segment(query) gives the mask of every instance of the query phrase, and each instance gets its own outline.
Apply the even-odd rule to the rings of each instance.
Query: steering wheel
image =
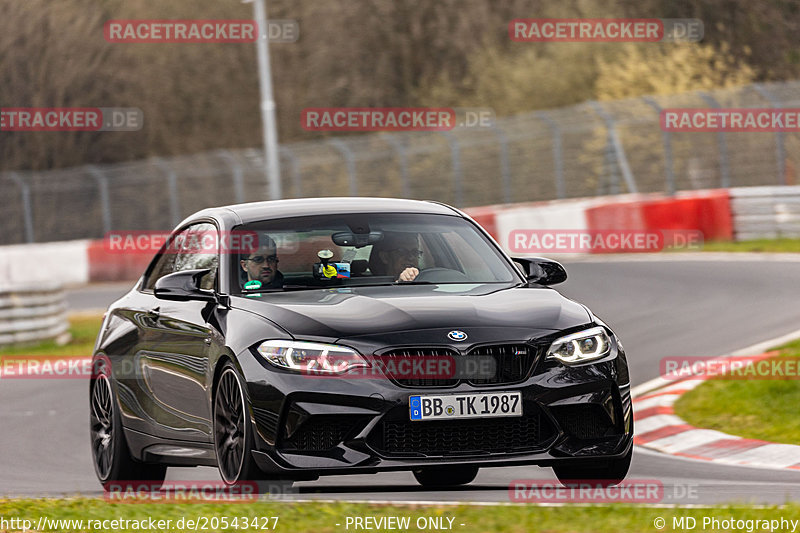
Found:
[[[468,282],[469,280],[467,276],[461,271],[439,267],[432,267],[420,271],[414,281],[427,282]]]

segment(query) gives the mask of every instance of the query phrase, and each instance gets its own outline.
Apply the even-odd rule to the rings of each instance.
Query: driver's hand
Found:
[[[419,269],[414,267],[408,267],[402,271],[397,281],[413,281],[417,277],[419,273]]]

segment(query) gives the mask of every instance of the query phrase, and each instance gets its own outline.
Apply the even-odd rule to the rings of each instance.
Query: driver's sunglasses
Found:
[[[277,255],[271,255],[269,256],[257,256],[250,258],[246,258],[247,261],[251,261],[256,264],[263,264],[265,261],[272,264],[277,264],[279,261]]]
[[[423,254],[423,250],[415,249],[397,248],[392,251],[398,252],[402,257],[421,258]]]

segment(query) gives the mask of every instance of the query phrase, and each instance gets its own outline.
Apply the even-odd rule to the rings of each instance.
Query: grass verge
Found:
[[[753,252],[776,253],[800,253],[800,239],[782,238],[777,239],[762,239],[737,242],[713,241],[705,242],[700,251],[707,252]],[[678,249],[677,251],[687,251]]]
[[[797,407],[800,403],[800,379],[774,380],[765,379],[737,380],[723,380],[711,379],[683,395],[675,404],[675,414],[693,426],[717,430],[742,437],[791,444],[800,444],[800,419],[797,415]],[[800,340],[781,347],[779,357],[800,358]]]
[[[452,530],[466,533],[477,532],[558,532],[627,533],[682,529],[672,518],[695,517],[699,529],[706,518],[745,520],[800,520],[800,505],[760,508],[729,506],[698,509],[672,509],[650,508],[627,505],[548,507],[526,506],[409,506],[342,503],[276,503],[264,502],[245,504],[138,504],[110,503],[95,499],[0,500],[0,516],[6,520],[14,518],[31,520],[35,529],[41,516],[54,520],[82,520],[83,524],[50,522],[48,531],[142,531],[195,531],[194,527],[187,527],[187,521],[200,519],[201,525],[197,530],[215,531],[262,530],[260,522],[258,528],[242,528],[243,518],[278,517],[276,531],[324,533],[357,529],[352,526],[345,528],[347,517],[410,517],[409,531],[437,530],[429,527],[418,527],[417,520],[421,517],[444,518],[443,523],[449,525],[447,518],[453,518]],[[113,528],[88,521],[107,520],[151,520],[170,520],[169,527],[139,528],[120,522]],[[665,528],[656,527],[658,518],[665,519]],[[231,527],[233,517],[239,517],[238,527]],[[228,518],[229,528],[222,527],[222,518]],[[268,523],[271,531],[274,522],[271,518]],[[183,527],[178,527],[180,519],[184,520]],[[382,531],[387,528],[373,528]]]

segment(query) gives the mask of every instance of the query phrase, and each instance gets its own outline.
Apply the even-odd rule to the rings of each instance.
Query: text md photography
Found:
[[[670,0],[0,0],[0,443],[0,533],[183,532],[279,531],[324,533],[391,532],[521,533],[800,532],[800,40],[800,10],[794,1]]]

